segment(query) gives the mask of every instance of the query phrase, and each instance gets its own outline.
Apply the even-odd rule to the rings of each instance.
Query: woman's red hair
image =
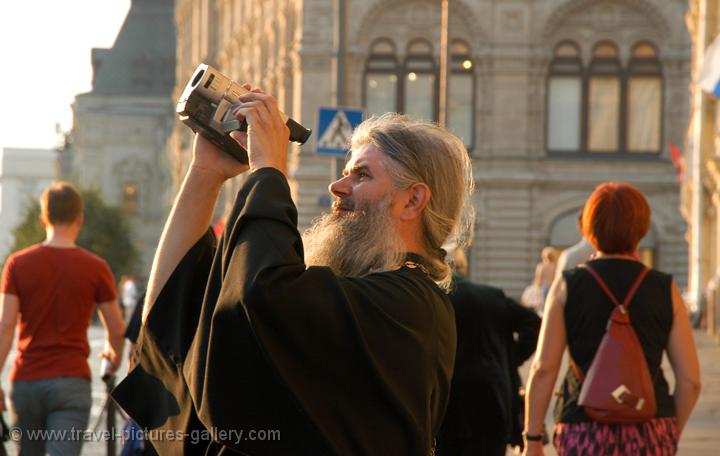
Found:
[[[582,229],[584,237],[593,245],[596,250],[609,254],[631,254],[635,252],[641,239],[647,234],[650,224],[651,210],[643,194],[633,186],[622,182],[608,182],[598,186],[590,196],[585,204],[582,217]]]

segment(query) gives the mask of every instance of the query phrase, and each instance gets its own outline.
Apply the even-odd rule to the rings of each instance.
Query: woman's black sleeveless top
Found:
[[[675,416],[674,402],[666,380],[660,368],[663,352],[667,347],[673,320],[673,310],[671,294],[672,276],[655,270],[649,271],[628,307],[629,316],[642,346],[654,384],[657,406],[657,417]],[[570,355],[583,373],[587,372],[602,338],[610,315],[614,305],[589,272],[581,267],[563,273],[567,286],[567,298],[564,310],[565,324]],[[642,263],[628,259],[608,258],[593,260],[588,263],[602,278],[621,304],[630,288],[643,267]],[[577,404],[580,385],[572,369],[568,369],[555,408],[556,422],[573,423],[591,420]]]

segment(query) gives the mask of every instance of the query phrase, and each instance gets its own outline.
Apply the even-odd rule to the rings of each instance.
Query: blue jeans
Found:
[[[12,425],[22,430],[22,436],[18,444],[18,456],[39,456],[47,454],[54,456],[80,456],[83,440],[83,433],[87,426],[92,402],[90,381],[84,378],[74,377],[58,377],[49,379],[26,381],[14,381],[11,386],[10,396]],[[37,435],[36,431],[49,431],[44,435]]]

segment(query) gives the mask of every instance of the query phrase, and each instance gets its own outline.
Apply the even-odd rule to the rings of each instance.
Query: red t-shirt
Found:
[[[2,278],[2,293],[18,296],[19,302],[19,327],[17,353],[10,375],[10,380],[34,380],[66,376],[92,378],[87,361],[89,354],[87,330],[96,304],[116,299],[114,279],[109,267],[104,260],[81,248],[59,248],[38,244],[11,255],[6,262]]]

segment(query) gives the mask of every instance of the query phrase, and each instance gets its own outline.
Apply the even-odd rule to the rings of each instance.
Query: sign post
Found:
[[[337,179],[341,173],[342,161],[346,156],[350,147],[350,139],[355,128],[362,122],[364,115],[364,110],[360,108],[333,107],[335,108],[324,107],[319,109],[317,134],[316,151],[317,154],[333,157],[333,165],[331,171],[331,180]]]
[[[333,156],[335,157],[344,158],[349,150],[349,144],[353,131],[363,121],[363,110],[356,108],[320,108],[318,118],[317,141],[316,152],[321,155]]]

